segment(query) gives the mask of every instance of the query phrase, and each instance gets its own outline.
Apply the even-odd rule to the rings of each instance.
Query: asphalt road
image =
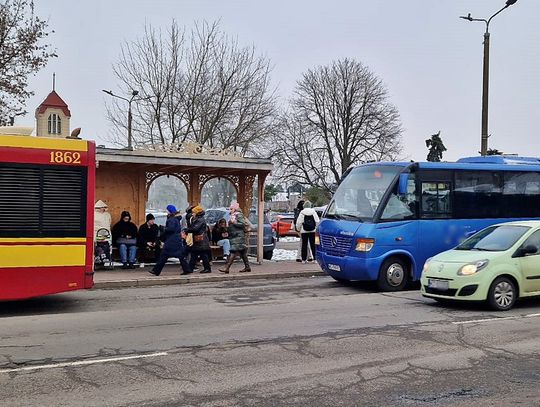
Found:
[[[474,406],[540,406],[540,300],[526,301],[507,313],[493,313],[478,306],[443,307],[411,291],[394,294],[376,293],[365,287],[344,287],[325,277],[264,281],[244,281],[116,290],[89,291],[58,295],[22,302],[0,304],[0,406]]]

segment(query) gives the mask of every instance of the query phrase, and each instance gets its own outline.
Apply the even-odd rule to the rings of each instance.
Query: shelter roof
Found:
[[[173,170],[182,172],[197,171],[201,173],[216,174],[234,174],[245,175],[261,173],[269,173],[274,168],[270,159],[252,158],[214,154],[197,153],[193,154],[178,152],[169,152],[155,151],[115,149],[98,147],[96,156],[98,163],[109,163],[115,165],[123,165],[128,164],[132,167],[136,165],[149,171],[156,170]]]

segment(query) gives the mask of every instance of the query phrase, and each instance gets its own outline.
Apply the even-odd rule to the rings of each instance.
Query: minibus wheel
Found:
[[[398,257],[390,257],[383,262],[380,269],[377,284],[381,291],[400,291],[404,289],[407,283],[408,277],[408,264],[402,259]]]
[[[487,300],[490,307],[495,310],[500,311],[506,311],[512,308],[518,296],[518,291],[514,282],[509,278],[503,276],[494,280],[490,287]]]

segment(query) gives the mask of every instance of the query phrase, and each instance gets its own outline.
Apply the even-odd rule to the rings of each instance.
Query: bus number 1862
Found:
[[[61,151],[54,151],[50,153],[50,163],[65,164],[81,164],[81,155],[79,152]]]

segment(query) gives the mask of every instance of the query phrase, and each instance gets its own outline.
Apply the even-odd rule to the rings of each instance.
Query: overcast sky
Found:
[[[38,12],[56,32],[50,37],[59,55],[31,81],[30,85],[37,95],[28,101],[27,110],[32,113],[18,119],[17,124],[33,124],[33,112],[51,89],[52,71],[57,73],[56,90],[68,104],[72,113],[71,128],[82,127],[84,137],[106,143],[110,127],[105,115],[105,96],[100,89],[117,89],[111,66],[117,60],[122,40],[134,40],[140,36],[145,23],[166,28],[174,17],[180,24],[191,26],[195,20],[221,20],[222,29],[246,45],[255,45],[259,52],[269,57],[274,65],[273,78],[283,102],[291,93],[296,81],[306,69],[346,57],[355,58],[370,67],[385,83],[388,88],[391,102],[399,109],[403,125],[404,158],[426,160],[425,138],[440,130],[448,151],[443,158],[450,160],[477,154],[480,146],[480,136],[483,24],[459,20],[459,16],[471,12],[474,17],[487,17],[504,5],[504,0],[174,0],[36,0]],[[540,103],[540,82],[537,75],[540,70],[540,0],[520,0],[491,23],[490,146],[508,153],[540,156],[537,127]]]

